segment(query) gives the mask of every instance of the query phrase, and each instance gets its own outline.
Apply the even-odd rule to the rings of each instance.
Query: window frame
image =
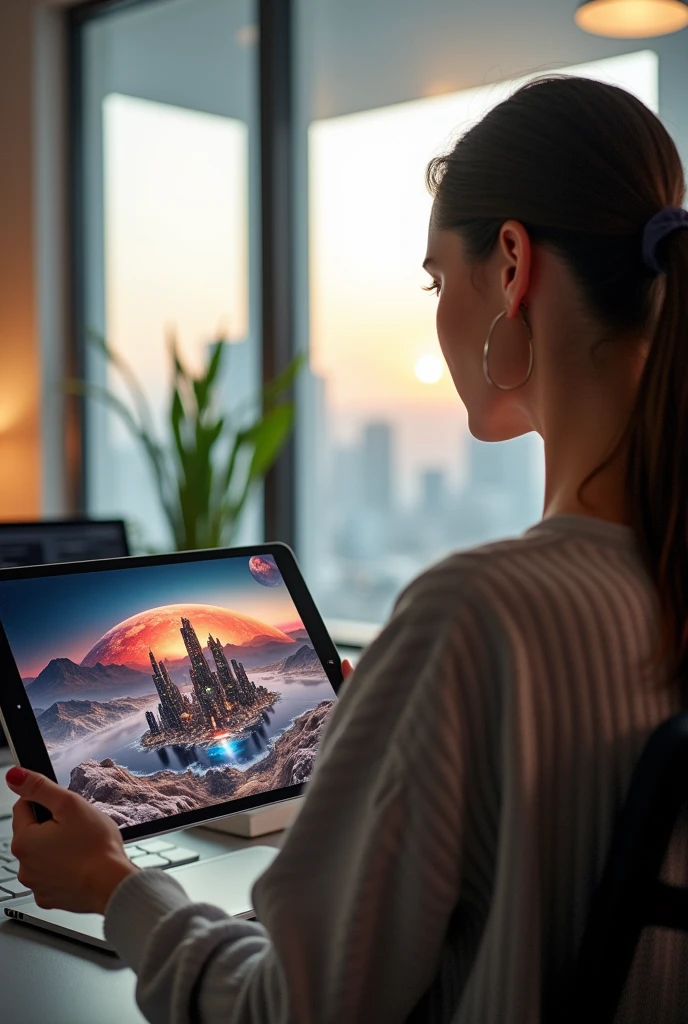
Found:
[[[255,0],[259,35],[257,70],[260,148],[260,233],[261,243],[260,280],[261,352],[262,378],[265,383],[289,365],[297,352],[295,322],[293,269],[296,257],[294,228],[293,167],[295,153],[292,74],[293,0]],[[164,4],[169,0],[87,0],[67,11],[68,60],[68,186],[68,212],[71,283],[69,301],[71,331],[66,370],[70,376],[84,377],[86,363],[86,305],[85,228],[83,204],[85,174],[83,112],[84,75],[82,49],[84,28],[92,21],[132,8]],[[275,465],[265,479],[263,513],[265,540],[282,540],[294,548],[296,544],[295,428]],[[88,436],[84,398],[75,395],[69,399],[66,414],[68,445],[75,454],[69,461],[67,487],[72,508],[79,514],[87,514]]]

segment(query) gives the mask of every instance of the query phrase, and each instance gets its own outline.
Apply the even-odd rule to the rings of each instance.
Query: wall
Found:
[[[33,8],[29,0],[5,0],[0,6],[0,136],[4,141],[5,153],[0,163],[0,348],[0,518],[33,517],[39,513],[41,504],[40,419],[40,365],[37,308],[37,282],[35,268],[33,170],[34,150],[33,127]]]
[[[33,518],[45,513],[56,515],[66,510],[62,401],[58,382],[63,374],[66,330],[65,295],[67,261],[65,220],[65,113],[63,12],[32,0],[2,0],[0,7],[0,137],[4,142],[0,173],[0,519]]]

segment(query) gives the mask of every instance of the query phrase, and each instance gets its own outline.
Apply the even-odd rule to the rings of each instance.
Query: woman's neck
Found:
[[[569,373],[550,378],[540,417],[545,448],[545,491],[543,517],[566,513],[589,516],[627,525],[630,521],[626,481],[627,447],[625,436],[634,403],[643,363],[638,358],[637,345],[626,340],[610,345],[606,356],[592,357],[594,364],[572,366]],[[551,387],[552,380],[559,386]]]

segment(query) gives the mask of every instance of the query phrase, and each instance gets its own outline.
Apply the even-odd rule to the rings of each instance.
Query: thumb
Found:
[[[64,790],[54,782],[43,775],[20,767],[13,767],[6,773],[6,781],[10,789],[24,800],[38,803],[52,811],[57,810],[64,799]]]

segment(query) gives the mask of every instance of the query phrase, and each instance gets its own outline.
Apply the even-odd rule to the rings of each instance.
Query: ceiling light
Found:
[[[658,36],[678,31],[688,25],[688,0],[585,0],[579,6],[575,15],[575,21],[580,28],[592,34],[617,38],[640,38]]]

